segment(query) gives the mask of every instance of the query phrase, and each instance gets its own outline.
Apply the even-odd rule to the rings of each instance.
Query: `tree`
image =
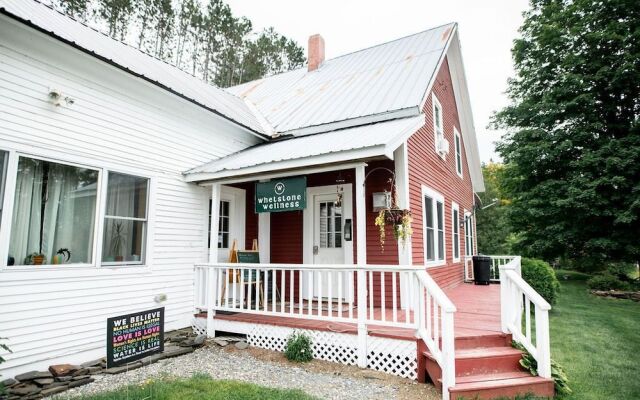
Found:
[[[107,24],[109,36],[124,41],[126,37],[131,15],[134,9],[133,0],[99,0],[98,14],[104,21]]]
[[[55,0],[54,5],[60,8],[62,12],[84,22],[87,21],[89,12],[90,0]]]
[[[261,32],[255,40],[250,42],[247,47],[247,54],[245,58],[243,67],[244,73],[242,81],[246,82],[266,76],[275,74],[301,67],[306,61],[303,50],[293,41],[279,34],[271,27]]]
[[[549,259],[561,256],[598,263],[605,261],[635,261],[640,259],[640,109],[640,8],[635,0],[533,0],[512,51],[516,76],[509,81],[508,94],[512,104],[494,115],[494,126],[509,130],[497,148],[505,162],[504,187],[512,198],[509,215],[513,227],[521,233],[521,243],[527,253]]]
[[[513,244],[515,240],[507,214],[510,201],[507,196],[502,187],[502,177],[504,173],[504,165],[491,162],[482,166],[483,175],[485,184],[485,192],[478,194],[481,201],[482,207],[476,211],[476,223],[478,251],[483,254],[501,255],[504,254],[514,254]]]

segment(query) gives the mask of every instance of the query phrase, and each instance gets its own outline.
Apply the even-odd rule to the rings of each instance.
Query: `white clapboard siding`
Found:
[[[147,176],[152,180],[149,224],[150,246],[147,250],[147,266],[111,268],[58,266],[50,268],[28,267],[19,269],[3,268],[0,272],[0,337],[5,337],[13,352],[4,356],[8,361],[0,366],[0,375],[9,376],[29,370],[42,369],[55,362],[80,362],[104,355],[106,347],[106,321],[108,317],[162,306],[153,300],[159,294],[166,295],[165,309],[166,329],[174,329],[188,326],[193,308],[193,264],[206,261],[208,200],[209,190],[183,181],[182,172],[217,158],[256,144],[260,141],[255,135],[204,109],[38,32],[0,16],[0,149],[103,169]],[[54,87],[75,100],[74,105],[55,107],[48,102],[48,93]]]

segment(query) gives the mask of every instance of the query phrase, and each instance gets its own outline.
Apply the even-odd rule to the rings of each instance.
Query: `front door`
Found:
[[[310,264],[321,264],[338,265],[349,264],[353,262],[351,241],[346,241],[344,237],[345,220],[351,219],[351,191],[344,191],[341,204],[338,204],[339,197],[334,186],[325,188],[310,188],[307,197],[309,205],[305,219],[305,246],[309,250],[304,262]],[[317,298],[328,299],[330,294],[333,300],[337,300],[339,296],[343,299],[348,299],[348,278],[344,274],[340,280],[338,274],[319,270],[313,273],[303,274],[304,289],[307,298]],[[309,293],[308,284],[310,277],[313,283],[313,293]],[[342,288],[337,287],[342,280]]]

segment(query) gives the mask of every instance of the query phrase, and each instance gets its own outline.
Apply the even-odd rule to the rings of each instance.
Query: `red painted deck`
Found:
[[[500,320],[500,298],[499,285],[495,284],[487,286],[468,284],[462,284],[444,291],[457,308],[454,324],[456,337],[473,337],[497,334],[501,333]],[[356,324],[297,318],[293,318],[244,313],[237,313],[229,314],[217,313],[216,319],[284,326],[295,328],[329,331],[357,334]],[[374,336],[390,337],[411,340],[415,340],[415,330],[373,325],[368,325],[369,333]],[[387,319],[391,321],[392,309],[384,309]],[[380,319],[383,309],[375,308],[376,319]],[[398,318],[403,321],[405,312],[398,310]],[[353,309],[354,315],[357,315],[357,310]]]

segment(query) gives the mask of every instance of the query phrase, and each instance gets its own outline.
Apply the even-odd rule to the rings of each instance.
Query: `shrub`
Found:
[[[542,260],[536,259],[522,258],[522,278],[527,282],[546,300],[551,304],[555,304],[560,285],[554,271],[548,263]]]
[[[595,276],[588,281],[587,282],[588,287],[593,290],[606,291],[613,290],[617,290],[626,291],[631,290],[631,286],[629,282],[622,281],[616,276],[606,271],[605,273]]]
[[[292,361],[299,362],[305,362],[309,361],[313,359],[312,346],[312,342],[309,336],[303,333],[298,333],[294,332],[291,336],[288,337],[286,346],[285,351],[285,355],[287,359]]]
[[[572,393],[572,391],[568,385],[569,381],[563,367],[552,359],[551,360],[551,377],[554,381],[556,395],[561,398]],[[537,365],[537,361],[525,347],[520,343],[516,341],[512,341],[512,347],[516,348],[522,351],[522,358],[520,361],[520,365],[534,376],[538,376]]]

